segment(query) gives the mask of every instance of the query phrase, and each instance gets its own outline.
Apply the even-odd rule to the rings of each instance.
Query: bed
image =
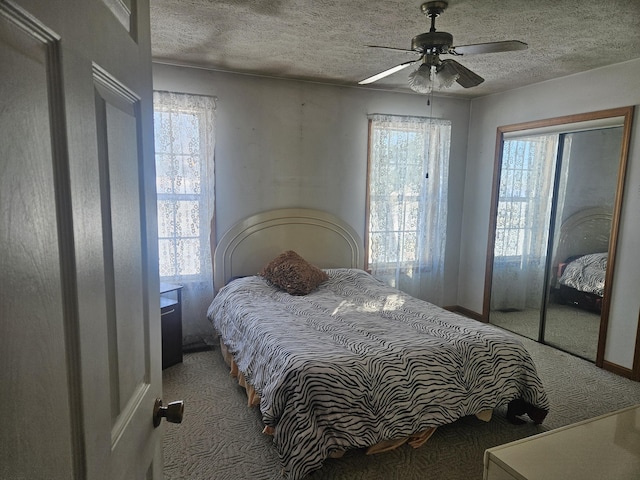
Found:
[[[555,285],[556,289],[556,300],[561,303],[597,313],[601,313],[606,275],[608,252],[608,248],[612,217],[610,209],[599,207],[592,207],[583,209],[572,215],[561,225],[559,239],[554,260],[556,267]]]
[[[529,354],[516,338],[494,327],[461,316],[392,289],[362,270],[364,259],[360,241],[353,229],[335,216],[314,210],[288,209],[258,214],[239,223],[221,238],[214,255],[218,291],[207,313],[220,339],[222,352],[234,375],[247,390],[249,404],[259,406],[267,435],[272,434],[287,479],[300,479],[322,466],[325,459],[340,456],[349,449],[362,448],[373,454],[406,444],[417,448],[427,441],[437,427],[471,414],[488,421],[494,408],[508,405],[507,414],[515,423],[526,413],[536,424],[543,421],[550,404]],[[255,274],[289,253],[293,252],[312,268],[321,271],[325,278],[307,294],[290,294],[272,278]]]

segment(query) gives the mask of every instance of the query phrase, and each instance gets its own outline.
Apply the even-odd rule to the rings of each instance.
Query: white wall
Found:
[[[567,171],[566,190],[558,209],[562,214],[561,222],[583,209],[596,206],[607,207],[609,212],[613,212],[617,187],[618,169],[611,166],[619,165],[623,132],[623,127],[587,131],[571,134],[570,154],[567,161],[563,160],[563,172]]]
[[[482,311],[491,194],[497,126],[624,106],[640,104],[640,59],[559,79],[472,100],[464,201],[458,296],[458,304],[475,312]],[[630,150],[615,273],[605,356],[605,360],[626,368],[632,368],[640,301],[640,137],[637,111]]]
[[[154,64],[154,89],[218,96],[215,161],[216,175],[216,226],[218,239],[235,222],[256,213],[275,208],[302,207],[323,209],[347,221],[364,238],[368,125],[367,115],[373,113],[404,114],[445,118],[452,121],[452,145],[450,157],[449,207],[445,270],[445,305],[455,305],[457,298],[458,262],[470,100],[435,97],[431,106],[427,106],[425,96],[277,79]]]

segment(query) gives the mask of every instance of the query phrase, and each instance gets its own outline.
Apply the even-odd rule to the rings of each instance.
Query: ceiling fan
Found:
[[[437,31],[435,27],[435,20],[448,6],[448,1],[428,1],[420,6],[421,10],[431,21],[431,26],[429,32],[417,35],[412,40],[410,50],[372,45],[368,47],[394,50],[421,55],[418,58],[405,62],[358,82],[361,85],[369,84],[379,80],[410,66],[422,60],[420,67],[409,75],[409,84],[412,89],[420,93],[430,93],[434,85],[434,78],[437,78],[441,87],[449,87],[455,82],[466,88],[474,87],[482,83],[484,79],[458,62],[452,59],[441,60],[440,55],[447,54],[458,56],[469,54],[476,54],[502,52],[528,49],[528,44],[515,40],[453,46],[453,37],[450,33]]]

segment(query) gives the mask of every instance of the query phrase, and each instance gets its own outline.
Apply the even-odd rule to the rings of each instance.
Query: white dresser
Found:
[[[484,457],[484,480],[640,480],[640,406],[635,406],[571,425],[486,450]]]

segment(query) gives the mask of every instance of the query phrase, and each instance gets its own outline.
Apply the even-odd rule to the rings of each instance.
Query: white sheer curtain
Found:
[[[370,116],[368,208],[368,267],[374,276],[384,282],[416,297],[438,304],[442,303],[447,216],[447,186],[451,128],[451,121],[420,117],[375,114]]]
[[[215,97],[156,91],[154,95],[154,111],[159,248],[161,281],[182,285],[183,315],[183,344],[196,343],[211,335],[210,326],[206,318],[206,311],[213,297],[213,278],[209,239],[213,238],[214,212]]]
[[[496,226],[491,302],[491,310],[521,310],[529,308],[539,309],[543,298],[544,277],[550,218],[551,203],[558,141],[558,135],[539,135],[541,136],[523,137],[504,141]]]

